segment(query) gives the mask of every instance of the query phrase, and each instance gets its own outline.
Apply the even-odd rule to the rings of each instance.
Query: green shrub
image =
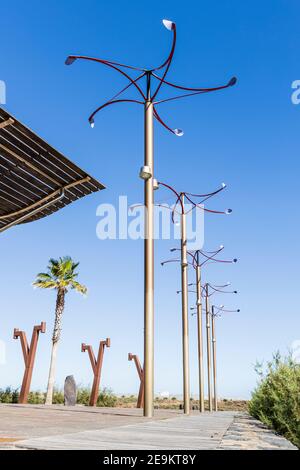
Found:
[[[83,387],[79,387],[77,393],[77,404],[86,405],[86,406],[89,405],[90,395],[91,391],[89,388]]]
[[[279,433],[283,435],[300,449],[300,364],[296,364],[290,356],[282,358],[278,352],[273,356],[273,360],[267,364],[266,372],[261,364],[256,364],[256,371],[260,378],[257,388],[252,394],[252,398],[249,404],[249,411],[252,416],[258,419]]]
[[[31,404],[44,404],[45,400],[45,394],[37,391],[35,392],[30,392],[28,398],[28,403]]]
[[[116,407],[118,399],[112,392],[110,389],[104,389],[99,394],[97,402],[97,406],[106,407]],[[19,395],[19,389],[14,389],[10,387],[5,388],[7,389],[0,389],[0,403],[18,403]],[[91,390],[85,387],[79,387],[77,393],[77,404],[89,405],[90,396]],[[29,404],[44,404],[45,400],[45,393],[37,391],[29,392],[28,401]],[[64,404],[64,393],[62,390],[55,388],[53,395],[53,404]],[[136,397],[128,397],[128,401],[136,400]]]
[[[60,405],[60,404],[64,404],[64,393],[63,391],[58,389],[54,389],[53,394],[53,399],[52,403]]]
[[[110,389],[104,388],[103,391],[101,391],[98,397],[97,404],[97,406],[102,407],[115,407],[117,403],[117,398],[112,392]]]
[[[14,389],[10,387],[5,388],[7,389],[0,389],[0,403],[18,403],[19,395],[19,391],[18,389]]]

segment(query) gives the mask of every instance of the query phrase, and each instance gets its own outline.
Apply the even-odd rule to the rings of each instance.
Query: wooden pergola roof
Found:
[[[4,110],[0,108],[0,232],[20,223],[31,222],[49,215],[57,211],[76,200],[95,192],[105,189],[103,185],[82,170]]]

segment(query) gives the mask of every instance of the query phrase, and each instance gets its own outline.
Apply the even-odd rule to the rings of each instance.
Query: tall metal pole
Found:
[[[198,356],[199,378],[199,411],[204,412],[204,379],[203,356],[203,342],[202,319],[202,307],[201,284],[201,270],[199,256],[199,252],[197,252],[196,257],[197,266],[196,269],[196,279],[197,301],[197,321],[198,343]]]
[[[186,225],[186,216],[184,208],[184,195],[181,194],[182,209],[181,222],[181,262],[182,284],[182,328],[183,350],[183,391],[184,413],[189,415],[190,411],[190,388],[189,365],[189,342],[188,319],[188,274],[187,270],[188,266],[187,259],[187,248]]]
[[[145,128],[145,153],[144,164],[151,169],[151,177],[145,180],[144,200],[145,208],[145,230],[144,253],[144,382],[145,389],[144,392],[144,417],[153,417],[154,385],[154,202],[153,179],[154,170],[153,163],[153,104],[151,100],[151,74],[147,73],[147,99],[145,102],[145,112],[144,116]]]
[[[212,394],[211,373],[211,339],[210,328],[211,330],[210,322],[210,318],[209,293],[209,287],[207,283],[205,286],[206,309],[206,329],[207,351],[207,359],[208,389],[208,395],[209,407],[209,411],[212,411]]]
[[[216,353],[216,344],[215,325],[215,321],[214,306],[212,306],[212,343],[213,363],[213,376],[214,396],[214,411],[218,411],[218,407],[217,388],[217,374]]]

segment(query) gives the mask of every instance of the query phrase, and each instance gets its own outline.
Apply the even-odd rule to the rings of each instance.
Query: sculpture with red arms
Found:
[[[235,77],[232,77],[227,84],[221,86],[196,88],[178,85],[166,80],[167,75],[171,66],[176,46],[176,35],[177,37],[176,25],[173,21],[167,20],[163,20],[164,25],[173,35],[172,45],[169,54],[162,64],[157,67],[150,69],[142,68],[129,65],[109,60],[79,55],[69,55],[65,61],[66,65],[71,65],[77,60],[85,60],[95,62],[109,67],[118,72],[130,82],[127,85],[109,100],[100,106],[90,115],[89,120],[91,126],[94,127],[94,119],[97,113],[109,106],[113,104],[125,103],[144,104],[149,98],[154,105],[153,109],[153,113],[156,120],[171,133],[178,136],[182,136],[184,132],[180,129],[172,129],[159,115],[156,108],[159,104],[199,94],[207,93],[226,89],[236,84],[237,80]],[[187,91],[187,93],[157,101],[155,99],[163,85],[179,90]],[[147,84],[147,90],[149,90],[151,78],[158,82],[153,92],[148,97],[138,82],[146,76]],[[134,87],[142,99],[116,99],[131,87]],[[122,69],[127,69],[132,71],[141,72],[137,78],[133,78],[126,72]],[[162,72],[162,77],[157,74],[158,70]]]

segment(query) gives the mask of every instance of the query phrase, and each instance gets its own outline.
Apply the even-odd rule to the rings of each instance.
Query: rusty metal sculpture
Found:
[[[140,381],[140,385],[137,403],[137,408],[142,408],[144,405],[144,371],[142,367],[138,356],[131,353],[129,353],[128,356],[128,360],[130,361],[134,360]]]
[[[91,345],[87,345],[82,342],[81,349],[82,352],[88,351],[89,356],[93,371],[94,375],[93,385],[92,388],[89,405],[92,406],[96,406],[97,402],[100,384],[101,374],[103,362],[104,352],[105,347],[110,347],[111,343],[110,338],[108,338],[104,341],[100,341],[97,360],[94,353]]]
[[[38,340],[40,332],[45,334],[46,328],[46,323],[41,321],[41,325],[34,325],[30,346],[30,348],[27,341],[26,333],[23,331],[21,331],[17,328],[14,329],[13,338],[16,339],[20,338],[25,365],[25,370],[22,383],[21,390],[19,398],[19,403],[23,404],[27,403],[29,393],[33,370],[37,347]]]

